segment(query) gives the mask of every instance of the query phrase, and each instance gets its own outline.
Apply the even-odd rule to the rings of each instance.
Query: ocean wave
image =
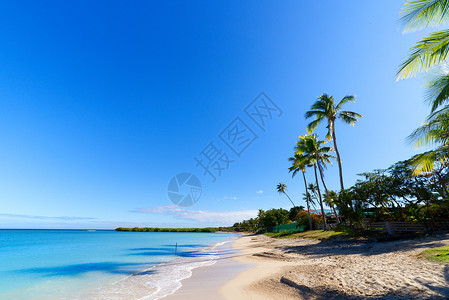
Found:
[[[103,287],[97,289],[83,296],[82,299],[93,300],[101,299],[120,300],[130,299],[147,300],[155,300],[163,298],[176,292],[182,285],[181,281],[192,276],[192,271],[196,268],[213,265],[220,257],[218,248],[231,241],[218,242],[212,246],[194,251],[180,252],[178,257],[168,262],[157,265],[138,273],[134,274]]]

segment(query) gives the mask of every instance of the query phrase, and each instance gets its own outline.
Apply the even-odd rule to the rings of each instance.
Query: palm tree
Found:
[[[323,120],[327,120],[327,125],[328,131],[326,136],[327,140],[333,140],[334,148],[337,158],[338,166],[339,168],[340,184],[342,191],[344,187],[342,169],[340,156],[337,145],[335,130],[335,121],[337,118],[348,124],[354,126],[355,124],[362,115],[349,111],[342,111],[342,106],[348,102],[355,102],[355,96],[346,96],[336,105],[333,97],[323,93],[312,106],[310,111],[306,112],[305,118],[315,117],[315,120],[310,123],[307,128],[310,135],[313,131]]]
[[[328,206],[332,208],[336,217],[337,224],[338,223],[340,223],[340,219],[338,214],[335,208],[335,198],[336,200],[338,196],[336,192],[334,191],[328,191],[327,195],[326,196],[324,202],[329,205]]]
[[[291,199],[286,192],[287,192],[287,187],[284,183],[280,182],[280,184],[279,182],[276,188],[278,193],[283,194],[285,194],[292,204],[294,208],[295,206],[295,205]]]
[[[315,178],[317,189],[322,215],[323,220],[324,228],[327,228],[323,204],[317,173],[318,168],[322,177],[322,172],[321,165],[325,162],[330,162],[330,160],[333,156],[327,153],[333,151],[332,147],[323,147],[321,146],[327,142],[325,141],[319,141],[317,133],[312,135],[300,135],[296,145],[296,154],[306,156],[309,160],[310,164],[312,164],[314,168]]]
[[[422,72],[427,72],[436,67],[440,67],[437,73],[428,85],[428,99],[432,107],[432,112],[436,110],[441,104],[449,99],[449,75],[447,71],[447,60],[449,53],[449,30],[445,29],[439,31],[433,32],[427,35],[423,38],[412,48],[409,56],[400,66],[397,75],[398,80],[413,77]],[[413,0],[404,4],[401,14],[401,21],[404,25],[404,32],[409,32],[430,27],[437,27],[449,20],[449,4],[447,0]]]
[[[312,194],[308,191],[305,193],[303,193],[303,199],[305,200],[309,199],[309,200],[311,207],[311,211],[315,212],[316,214],[318,213],[315,204],[315,200],[317,199],[317,195],[316,194]],[[310,191],[310,186],[315,186],[311,183],[309,185],[308,183],[308,188]]]
[[[443,30],[441,31],[433,32],[427,35],[422,39],[412,48],[408,59],[403,62],[400,67],[397,75],[398,79],[410,78],[421,72],[426,72],[445,61],[449,52],[449,30]],[[413,0],[405,3],[401,12],[401,17],[400,21],[404,24],[404,32],[410,32],[429,27],[436,27],[443,23],[447,22],[449,17],[448,4],[447,0]]]
[[[288,160],[292,162],[292,166],[289,168],[289,172],[292,172],[292,178],[300,171],[302,172],[304,184],[305,186],[306,195],[306,199],[308,215],[309,224],[309,228],[312,229],[312,221],[310,213],[310,205],[309,203],[310,199],[309,194],[307,191],[307,181],[305,176],[306,168],[307,167],[311,166],[310,161],[310,159],[305,156],[297,154],[295,154],[294,157],[290,157]]]

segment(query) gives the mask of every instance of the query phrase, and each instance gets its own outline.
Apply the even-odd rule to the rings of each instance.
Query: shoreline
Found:
[[[183,286],[174,295],[162,299],[189,299],[260,300],[277,299],[282,300],[307,299],[449,299],[449,266],[421,259],[416,256],[424,250],[449,244],[449,233],[441,235],[408,240],[385,242],[350,241],[346,240],[323,241],[304,239],[276,239],[261,235],[243,235],[233,242],[232,247],[237,254],[223,259],[215,265],[196,269],[191,277],[183,282]],[[223,282],[226,276],[214,279],[213,275],[222,271],[226,261],[235,270],[227,273],[228,280]],[[239,265],[242,269],[235,273]],[[183,289],[189,292],[182,295]],[[212,283],[208,288],[204,287]]]
[[[173,293],[164,297],[158,299],[171,300],[178,300],[193,299],[197,300],[224,299],[224,297],[220,291],[221,287],[233,278],[235,278],[238,274],[252,266],[247,264],[243,264],[233,259],[233,258],[242,254],[239,251],[235,249],[234,244],[243,237],[239,233],[239,236],[231,240],[225,244],[218,247],[217,252],[218,258],[214,260],[215,264],[207,266],[195,268],[192,272],[191,276],[182,280],[181,282],[182,286]]]
[[[216,242],[208,246],[204,246],[195,250],[185,252],[181,249],[176,257],[167,261],[159,263],[147,269],[142,270],[111,283],[94,289],[90,289],[79,298],[75,299],[117,299],[167,299],[171,296],[177,293],[192,276],[197,269],[209,269],[204,267],[209,267],[214,266],[223,252],[225,254],[231,252],[230,243],[235,240],[235,236],[230,236],[227,240]],[[146,248],[143,250],[154,251],[154,248]]]

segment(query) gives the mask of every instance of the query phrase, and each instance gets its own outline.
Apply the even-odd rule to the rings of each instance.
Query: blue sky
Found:
[[[405,137],[423,121],[429,109],[423,102],[423,79],[395,82],[395,71],[421,33],[402,34],[398,16],[403,0],[327,2],[323,1],[129,1],[9,1],[0,4],[0,151],[0,228],[113,228],[119,226],[190,226],[231,225],[236,221],[253,216],[258,209],[289,208],[289,201],[275,192],[278,181],[285,182],[294,201],[302,205],[303,182],[287,173],[288,162],[298,135],[305,133],[304,113],[321,93],[326,92],[339,99],[348,94],[357,95],[357,102],[346,107],[365,116],[354,128],[338,122],[336,129],[343,165],[346,186],[353,184],[359,173],[389,166],[396,161],[408,158],[417,151],[405,142]],[[199,178],[203,186],[202,196],[196,204],[187,208],[175,207],[167,197],[167,186],[172,176],[182,172],[191,172]],[[213,183],[195,164],[194,158],[212,141],[234,161]],[[219,135],[238,116],[259,137],[238,157],[220,142]],[[284,112],[268,121],[264,133],[244,112],[244,108],[263,91]],[[329,188],[338,189],[338,168],[334,164],[325,174]],[[324,125],[317,131],[324,139]]]

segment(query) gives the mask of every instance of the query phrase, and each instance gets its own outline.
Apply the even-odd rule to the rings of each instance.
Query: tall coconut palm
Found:
[[[278,193],[283,194],[285,194],[292,204],[294,208],[295,206],[295,205],[291,199],[286,192],[287,192],[288,188],[287,187],[284,183],[280,182],[280,184],[279,182],[276,188]]]
[[[320,190],[317,172],[317,168],[319,171],[322,177],[322,170],[320,166],[325,162],[329,162],[333,156],[329,154],[333,150],[332,147],[323,147],[322,145],[326,143],[326,141],[319,141],[317,133],[312,135],[300,135],[295,148],[296,154],[301,155],[307,157],[314,168],[315,178],[323,220],[324,228],[327,228],[327,226],[324,212],[323,201]]]
[[[348,102],[355,102],[355,96],[346,96],[337,104],[335,104],[334,98],[326,94],[322,94],[312,106],[310,111],[306,112],[305,118],[315,117],[315,119],[306,127],[310,135],[318,125],[325,120],[327,121],[327,125],[328,131],[326,136],[327,140],[333,140],[334,148],[337,158],[338,167],[339,167],[340,184],[342,191],[344,188],[341,160],[337,145],[335,129],[335,123],[336,119],[340,119],[347,124],[354,126],[355,124],[362,115],[354,112],[341,110],[343,105]]]
[[[305,176],[306,168],[312,166],[309,158],[303,155],[295,154],[294,157],[290,157],[288,160],[292,162],[292,166],[289,168],[289,172],[292,172],[292,178],[300,171],[302,172],[306,195],[306,199],[308,215],[309,224],[309,228],[312,229],[312,221],[310,213],[310,196],[308,192],[307,191],[307,181]]]

